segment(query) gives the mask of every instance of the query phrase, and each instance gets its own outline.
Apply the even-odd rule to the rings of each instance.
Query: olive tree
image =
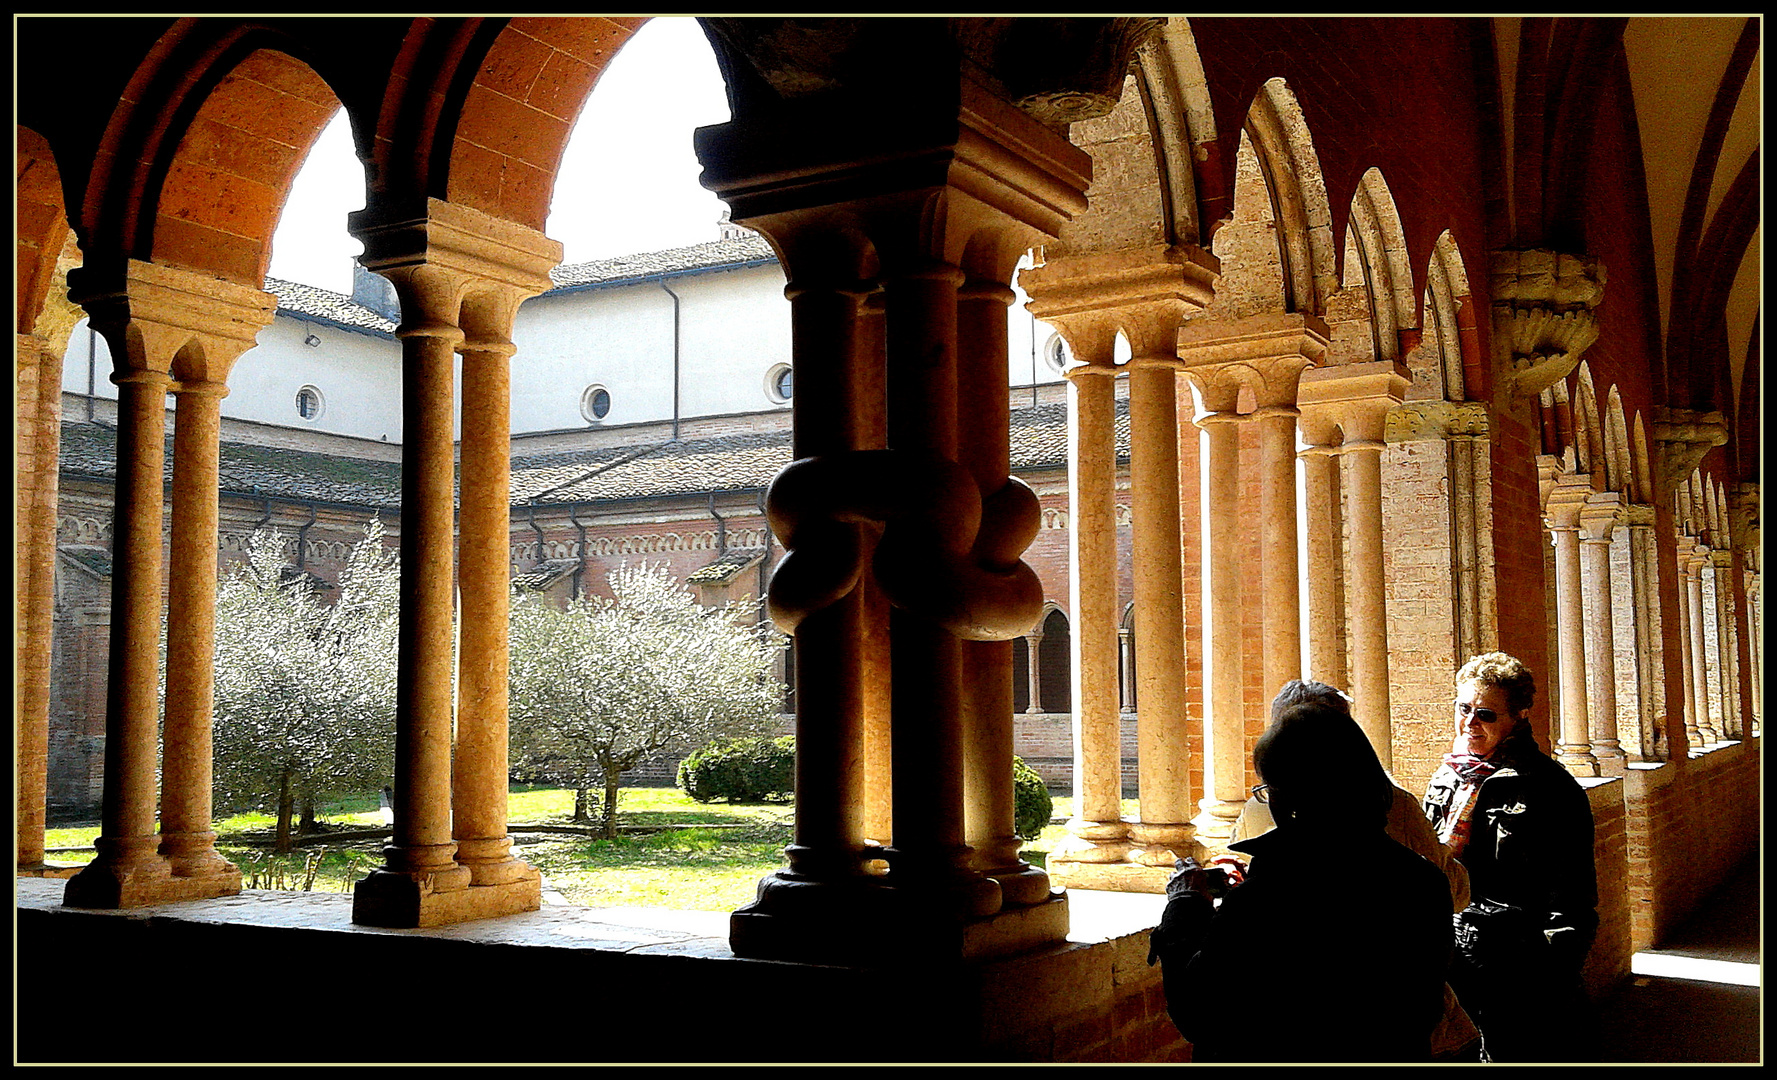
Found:
[[[624,565],[608,574],[613,598],[577,599],[561,608],[534,594],[520,594],[511,605],[509,670],[512,759],[517,768],[571,785],[581,792],[603,785],[602,835],[615,838],[618,791],[622,774],[649,759],[672,752],[688,752],[716,737],[764,734],[771,726],[784,692],[773,674],[777,646],[767,628],[745,624],[745,613],[735,605],[706,609],[661,567]]]
[[[275,531],[259,531],[247,541],[244,560],[223,576],[218,586],[214,711],[214,780],[218,799],[223,805],[275,807],[279,851],[289,850],[293,811],[299,800],[311,806],[316,798],[376,790],[392,775],[398,614],[398,557],[384,546],[380,523],[372,519],[339,576],[337,597],[331,605],[317,595],[313,580],[288,565],[285,539]]]

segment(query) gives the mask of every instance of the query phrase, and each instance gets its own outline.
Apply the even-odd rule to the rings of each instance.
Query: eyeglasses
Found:
[[[1491,723],[1499,721],[1501,717],[1493,710],[1484,708],[1478,708],[1469,703],[1457,702],[1454,705],[1456,715],[1467,721],[1471,716],[1480,723]]]
[[[1269,804],[1269,790],[1271,785],[1267,784],[1260,784],[1250,788],[1250,794],[1255,800],[1261,804]]]

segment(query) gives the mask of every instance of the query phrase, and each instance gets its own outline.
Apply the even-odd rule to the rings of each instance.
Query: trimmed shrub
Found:
[[[1053,814],[1053,802],[1045,784],[1039,775],[1015,755],[1013,762],[1013,780],[1015,792],[1015,830],[1018,837],[1025,840],[1035,839],[1049,823]]]
[[[776,738],[717,739],[680,761],[677,778],[678,786],[695,801],[704,802],[722,799],[731,803],[788,800],[794,794],[794,736]]]

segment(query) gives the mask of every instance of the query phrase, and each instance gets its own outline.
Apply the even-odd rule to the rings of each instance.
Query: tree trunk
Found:
[[[280,776],[275,843],[275,851],[280,854],[288,853],[293,849],[291,828],[294,806],[294,796],[291,785],[291,773],[287,770]]]
[[[615,839],[617,835],[617,825],[616,814],[621,773],[616,767],[607,766],[604,771],[605,787],[605,800],[603,808],[603,836],[607,839]]]
[[[299,834],[310,834],[316,831],[318,827],[315,798],[312,793],[305,793],[300,800],[301,806],[301,815],[298,830]]]
[[[589,790],[585,787],[576,787],[574,801],[573,822],[579,824],[592,824],[592,819]]]

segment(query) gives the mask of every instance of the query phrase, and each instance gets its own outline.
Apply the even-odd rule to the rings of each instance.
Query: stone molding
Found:
[[[1482,402],[1420,401],[1407,401],[1391,408],[1385,418],[1385,441],[1392,443],[1443,440],[1459,437],[1487,438],[1490,430],[1489,410]]]
[[[1083,366],[1108,367],[1116,334],[1123,331],[1137,357],[1170,356],[1179,324],[1189,315],[1211,303],[1221,263],[1212,253],[1197,247],[1156,245],[1152,247],[1059,257],[1020,272],[1019,283],[1030,298],[1028,308],[1034,317],[1056,325]]]
[[[225,383],[235,360],[256,344],[258,332],[273,321],[278,303],[274,295],[187,269],[130,259],[122,282],[111,287],[78,270],[71,272],[70,296],[89,312],[91,323],[111,344],[116,379],[131,374],[156,373],[191,383]],[[195,342],[203,347],[193,351],[185,347]],[[181,370],[172,370],[177,358]]]
[[[1491,258],[1491,285],[1496,333],[1509,348],[1505,384],[1508,395],[1532,397],[1566,377],[1577,365],[1584,350],[1597,340],[1599,332],[1594,311],[1602,297],[1607,273],[1597,258],[1565,254],[1544,249],[1494,251]]]
[[[1371,444],[1380,449],[1386,435],[1388,413],[1401,405],[1412,381],[1404,362],[1387,360],[1313,368],[1302,373],[1297,389],[1297,405],[1301,412],[1302,440],[1311,445],[1327,445],[1332,441],[1334,425],[1341,429],[1344,445]]]

